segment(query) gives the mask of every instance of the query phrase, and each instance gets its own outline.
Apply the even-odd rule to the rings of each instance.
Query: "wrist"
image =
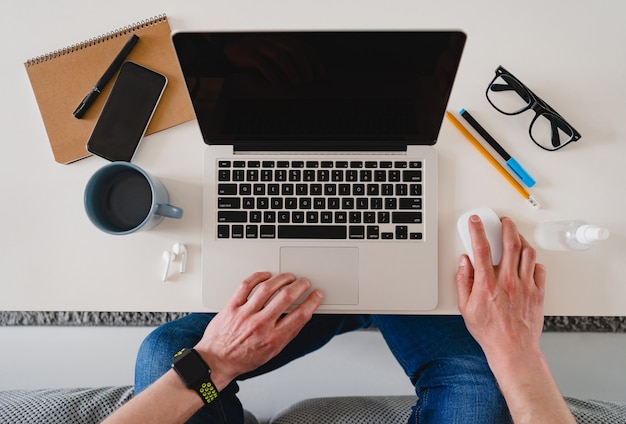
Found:
[[[211,370],[211,378],[216,389],[220,391],[227,387],[237,376],[227,370],[227,368],[223,362],[219,360],[219,357],[209,350],[198,346],[194,347],[194,348],[199,354]]]

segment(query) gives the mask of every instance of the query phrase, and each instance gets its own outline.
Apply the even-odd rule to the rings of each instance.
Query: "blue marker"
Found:
[[[536,181],[532,178],[516,160],[507,153],[504,149],[465,109],[461,109],[460,114],[500,155],[506,162],[509,167],[521,180],[527,187],[531,187],[535,185]]]

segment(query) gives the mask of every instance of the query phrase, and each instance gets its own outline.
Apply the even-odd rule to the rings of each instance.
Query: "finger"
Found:
[[[474,270],[475,273],[486,272],[493,269],[490,246],[487,237],[485,233],[484,226],[479,216],[475,215],[469,216],[469,229],[473,254]]]
[[[455,278],[457,293],[457,303],[460,311],[463,313],[471,295],[473,284],[473,269],[471,264],[467,255],[462,255],[460,261]]]
[[[519,274],[523,282],[524,281],[531,281],[534,279],[534,275],[536,262],[536,251],[524,237],[520,235],[521,245],[521,255],[519,269]]]
[[[277,321],[281,315],[285,313],[305,292],[311,288],[311,284],[310,281],[304,278],[300,278],[283,287],[276,295],[267,302],[263,311],[266,315],[266,319]]]
[[[516,226],[512,220],[506,217],[501,218],[502,226],[502,236],[503,240],[502,247],[503,248],[501,264],[501,268],[507,270],[515,270],[516,273],[519,273],[520,259],[522,248],[522,242]]]
[[[291,338],[295,337],[302,328],[311,318],[320,305],[323,299],[323,293],[318,289],[312,291],[302,303],[294,308],[291,312],[287,313],[279,322],[278,327],[283,331],[284,331],[291,336]]]
[[[240,306],[246,303],[250,295],[256,286],[262,282],[268,280],[271,276],[271,274],[267,272],[256,272],[248,277],[241,283],[233,296],[230,301],[231,305],[236,306]]]
[[[252,294],[248,297],[247,306],[257,311],[263,308],[271,298],[277,294],[282,288],[290,284],[296,280],[295,275],[288,273],[282,273],[271,278],[258,285]]]
[[[542,264],[536,264],[534,272],[534,278],[535,284],[542,294],[542,296],[545,292],[546,276],[546,269],[544,265]]]

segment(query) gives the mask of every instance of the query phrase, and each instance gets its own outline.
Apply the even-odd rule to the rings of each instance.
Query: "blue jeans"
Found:
[[[511,419],[506,405],[480,347],[468,332],[460,316],[354,315],[320,315],[314,316],[293,341],[278,355],[263,366],[238,378],[242,380],[269,372],[321,347],[336,335],[362,328],[377,326],[392,352],[415,387],[417,399],[408,423],[510,423]],[[195,346],[214,314],[191,314],[182,318],[162,325],[153,331],[143,342],[138,353],[135,374],[135,392],[139,393],[170,369],[172,356],[182,348]],[[243,408],[237,397],[238,386],[235,381],[221,391],[216,401],[198,411],[189,422],[216,423],[243,423]]]

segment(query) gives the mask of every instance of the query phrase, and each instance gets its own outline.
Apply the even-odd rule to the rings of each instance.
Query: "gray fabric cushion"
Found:
[[[338,397],[316,398],[304,400],[291,405],[275,415],[270,420],[270,424],[363,424],[367,423],[386,424],[395,424],[407,422],[412,407],[416,402],[416,396],[355,396],[351,397]]]
[[[132,386],[117,387],[27,390],[0,391],[0,423],[25,424],[40,424],[98,423],[131,398],[133,394]]]
[[[354,397],[336,397],[307,399],[291,405],[275,415],[270,419],[270,424],[367,424],[371,423],[384,424],[390,424],[405,423],[416,400],[415,396],[358,396]],[[626,404],[601,401],[591,401],[566,398],[566,402],[579,424],[626,424]]]
[[[622,424],[626,423],[626,404],[613,402],[590,400],[581,400],[566,397],[565,399],[571,411],[579,423],[592,424]]]
[[[99,423],[114,411],[133,397],[133,386],[122,386],[120,387],[81,388],[0,391],[0,423],[21,424],[70,424],[79,423],[84,424]],[[244,411],[245,424],[258,424],[257,418],[248,411]]]

